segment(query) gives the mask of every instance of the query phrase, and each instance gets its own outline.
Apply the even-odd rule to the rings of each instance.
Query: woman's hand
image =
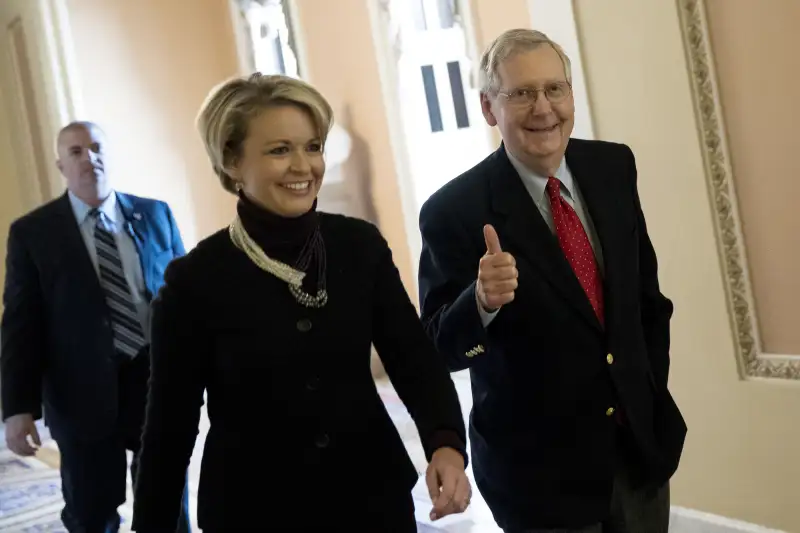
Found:
[[[436,520],[451,514],[463,512],[469,505],[472,491],[469,480],[464,470],[465,466],[463,456],[453,448],[444,447],[438,449],[434,452],[426,473],[426,482],[433,505],[430,515],[431,520]]]

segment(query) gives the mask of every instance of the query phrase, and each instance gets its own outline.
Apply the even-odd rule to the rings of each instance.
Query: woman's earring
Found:
[[[235,184],[235,188],[237,192],[241,192],[243,187],[242,183],[237,181]]]

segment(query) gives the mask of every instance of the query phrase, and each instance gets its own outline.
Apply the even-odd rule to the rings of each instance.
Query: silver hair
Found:
[[[512,29],[506,31],[494,40],[482,55],[480,63],[480,85],[482,93],[496,92],[500,88],[498,70],[500,65],[504,61],[516,54],[532,50],[544,45],[552,47],[558,54],[563,64],[567,82],[572,83],[570,59],[559,44],[551,40],[547,35],[540,31],[528,29]]]

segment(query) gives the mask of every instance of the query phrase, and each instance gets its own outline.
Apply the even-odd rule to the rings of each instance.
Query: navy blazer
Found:
[[[55,437],[99,438],[108,434],[120,423],[129,427],[134,438],[142,423],[149,367],[146,353],[127,363],[124,379],[120,377],[120,361],[114,350],[112,330],[104,295],[70,204],[65,194],[13,222],[8,235],[3,317],[0,332],[0,370],[3,418],[27,412],[41,419],[43,404],[45,419]],[[161,201],[116,192],[118,204],[125,220],[124,228],[135,243],[141,263],[148,302],[161,287],[166,267],[174,258],[185,255],[184,245],[169,206]]]
[[[538,211],[503,147],[435,193],[421,209],[420,222],[423,244],[419,270],[421,313],[428,332],[453,371],[470,368],[474,405],[469,429],[476,482],[501,527],[515,529],[579,528],[604,520],[609,510],[616,458],[621,448],[620,436],[630,437],[630,451],[624,455],[638,475],[637,483],[662,485],[677,468],[687,428],[667,388],[669,368],[669,326],[673,305],[660,291],[656,259],[638,197],[636,167],[632,150],[621,144],[570,139],[565,158],[582,193],[602,246],[604,261],[605,326],[601,325],[555,237]],[[496,228],[502,248],[514,255],[520,278],[514,301],[502,308],[488,327],[483,328],[474,292],[479,262],[486,250],[482,229],[489,222]],[[625,412],[622,432],[615,413]]]

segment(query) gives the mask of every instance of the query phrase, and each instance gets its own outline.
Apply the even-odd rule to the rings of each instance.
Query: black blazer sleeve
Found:
[[[38,269],[31,256],[19,223],[13,223],[10,229],[7,244],[6,274],[3,303],[4,309],[0,331],[0,373],[2,396],[3,419],[19,414],[31,414],[36,420],[42,417],[42,383],[46,359],[46,327],[45,304],[41,289]]]
[[[151,304],[151,371],[145,424],[143,432],[135,492],[133,529],[141,533],[174,531],[178,520],[186,474],[196,439],[206,383],[210,344],[204,333],[204,329],[196,318],[201,311],[193,301],[190,281],[184,268],[186,259],[177,259],[170,264],[165,274],[165,284]]]
[[[637,174],[634,153],[626,146],[629,162],[630,174],[633,178],[633,195],[637,217],[637,228],[639,240],[639,253],[641,318],[648,355],[657,385],[663,390],[667,389],[670,360],[669,352],[670,346],[670,320],[673,313],[673,303],[661,293],[658,278],[658,269],[656,253],[648,234],[646,224],[639,197],[637,183]]]
[[[380,252],[377,267],[376,284],[373,294],[373,342],[392,383],[416,424],[427,459],[440,447],[450,447],[459,451],[467,462],[465,426],[457,393],[447,369],[424,330],[393,261],[390,248],[378,231],[373,227]]]
[[[420,214],[420,228],[422,239],[422,248],[419,265],[419,282],[421,317],[428,335],[432,338],[439,353],[443,355],[450,370],[457,371],[468,368],[474,360],[466,355],[480,345],[488,354],[489,348],[489,338],[481,320],[475,291],[480,254],[455,213],[446,213],[442,206],[429,201],[423,207]],[[483,239],[479,228],[477,238]]]

